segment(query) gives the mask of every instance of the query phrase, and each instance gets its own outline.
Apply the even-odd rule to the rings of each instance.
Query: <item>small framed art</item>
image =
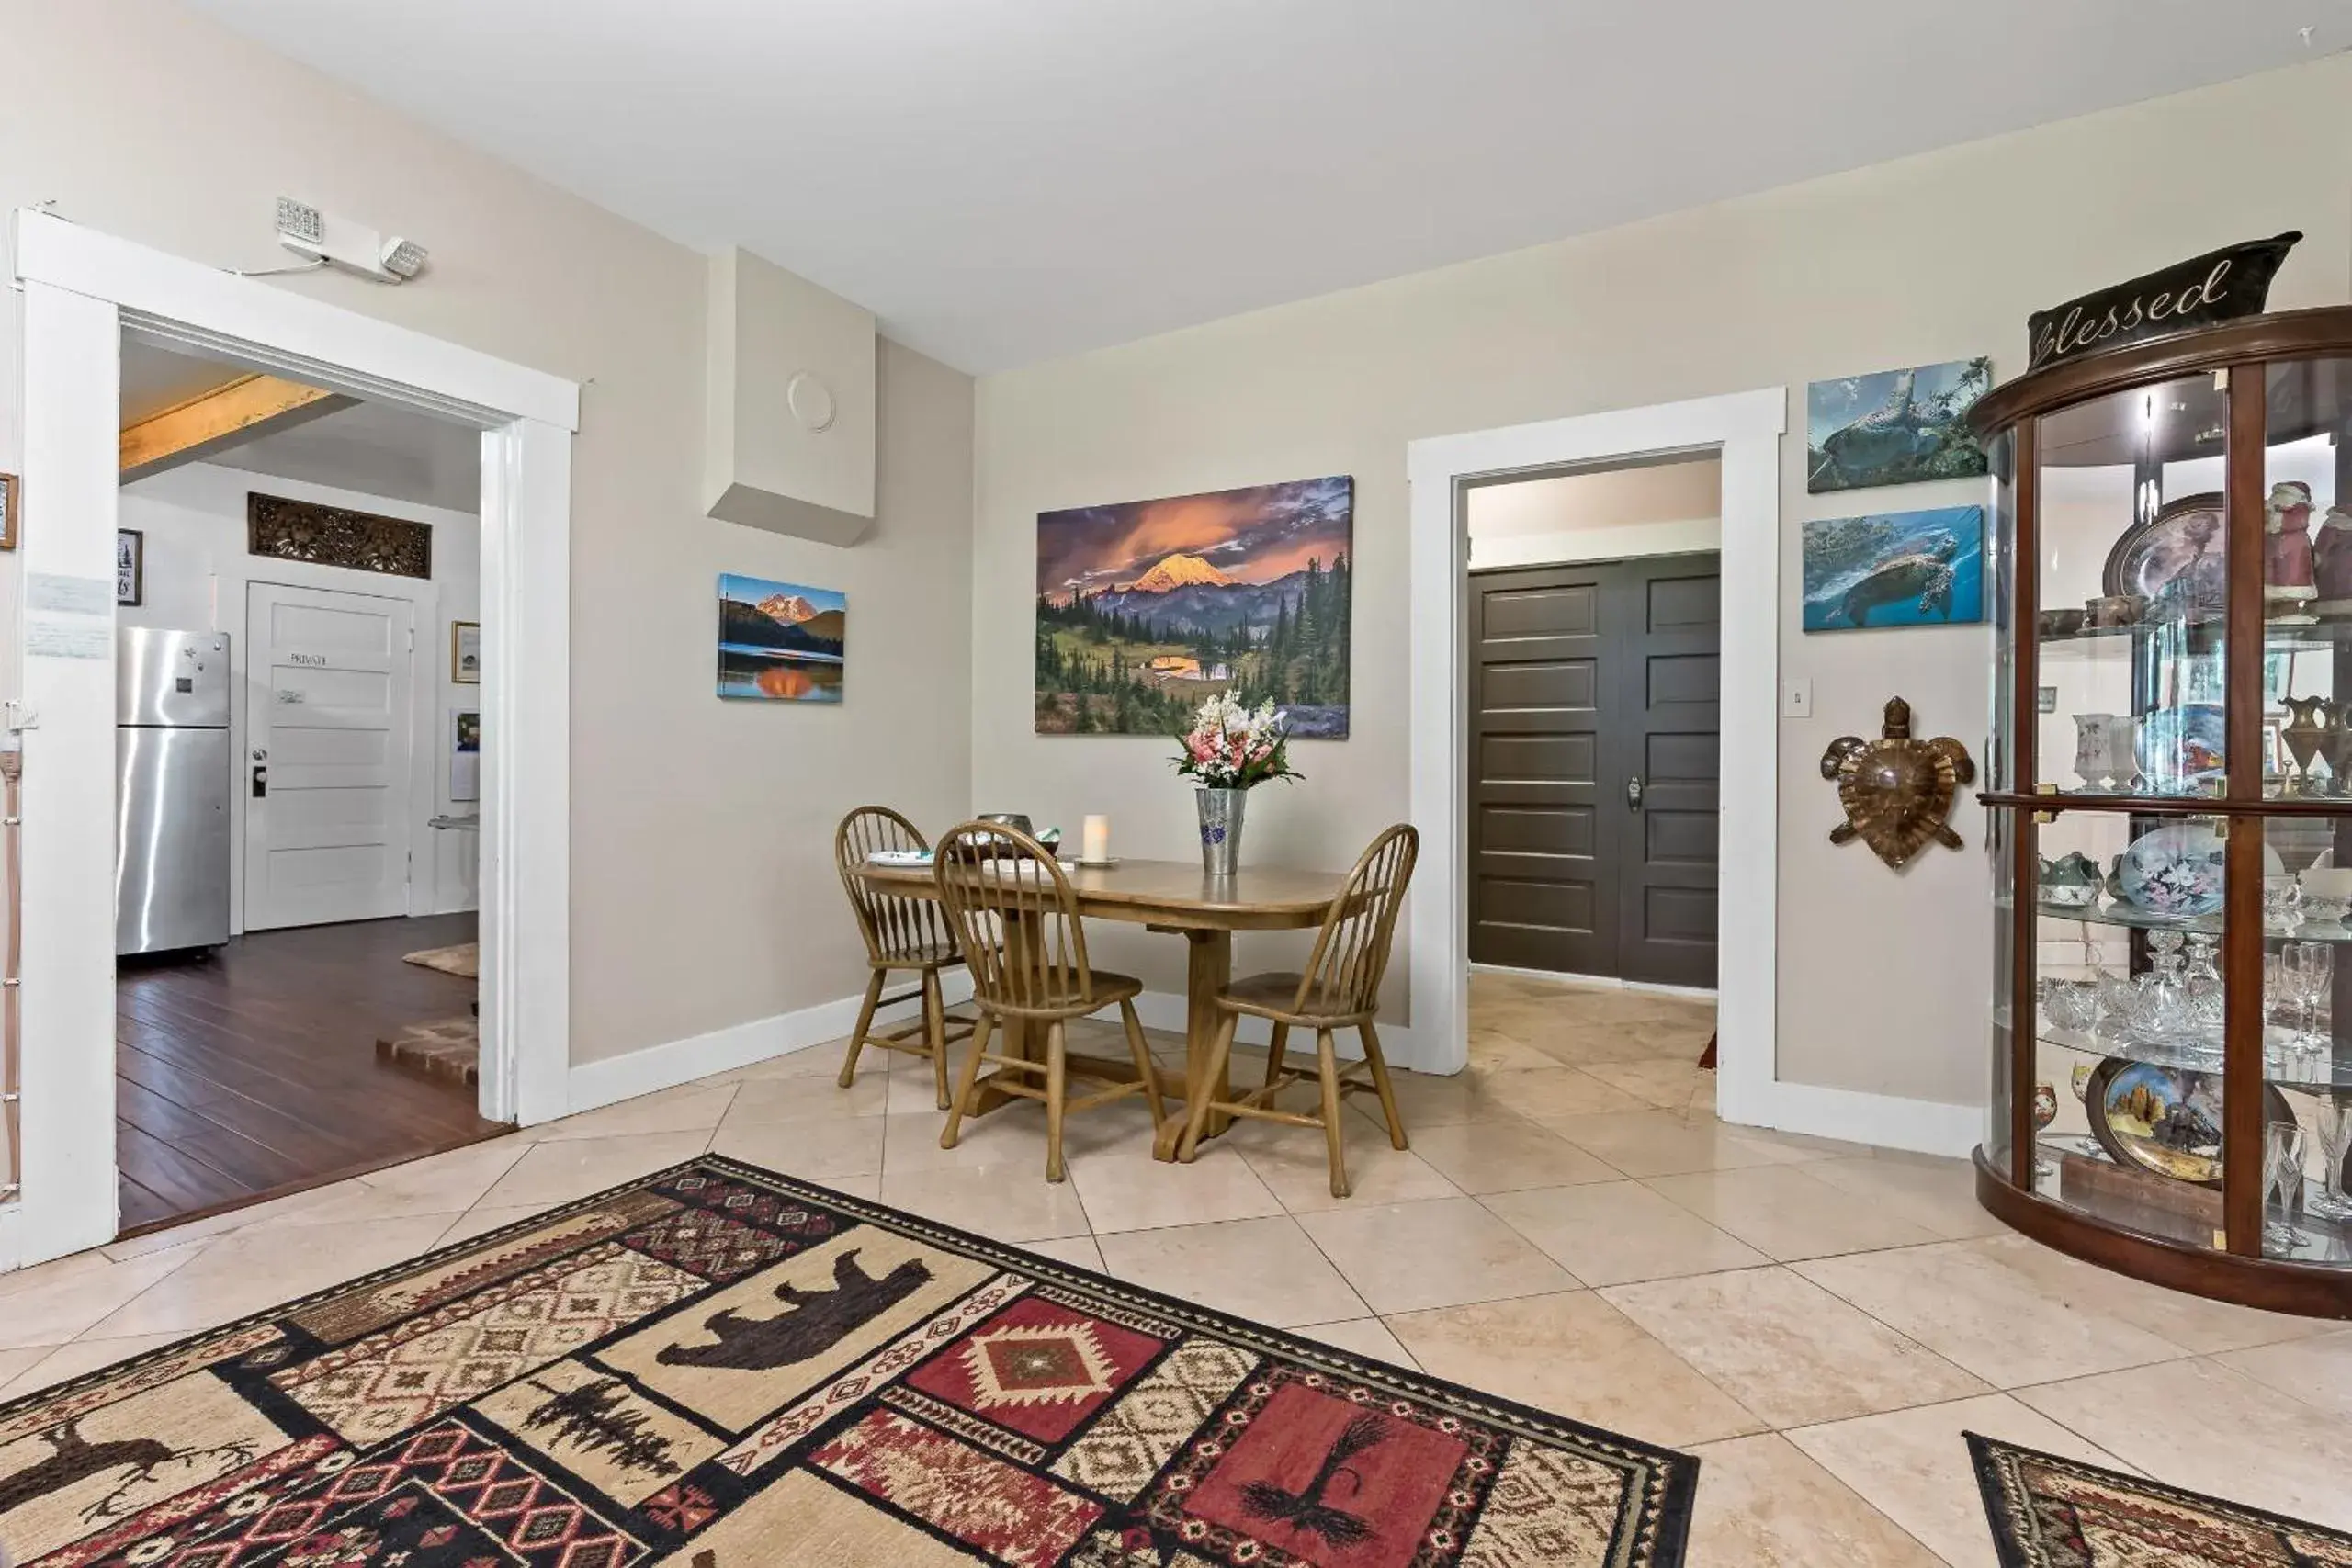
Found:
[[[17,547],[19,479],[15,474],[0,473],[0,550],[13,550]]]
[[[118,606],[139,606],[143,604],[143,531],[135,529],[118,529],[117,542],[115,601]]]
[[[481,684],[481,632],[480,623],[468,621],[454,621],[451,626],[450,680],[453,683]]]

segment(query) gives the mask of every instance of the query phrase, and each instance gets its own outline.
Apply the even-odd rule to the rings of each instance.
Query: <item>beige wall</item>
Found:
[[[1984,745],[1989,634],[1981,626],[1804,637],[1797,628],[1798,523],[1871,505],[1929,506],[1979,499],[1984,487],[1940,483],[1840,500],[1804,494],[1803,389],[1807,380],[1989,353],[2003,378],[2020,370],[2030,310],[2213,245],[2298,227],[2308,233],[2272,293],[2277,307],[2343,301],[2352,258],[2352,57],[2335,60],[1243,317],[980,381],[973,769],[975,800],[1065,822],[1109,810],[1125,853],[1190,854],[1187,799],[1169,773],[1164,741],[1033,735],[1029,609],[1038,511],[1340,472],[1357,478],[1353,739],[1297,746],[1306,782],[1252,797],[1251,858],[1333,866],[1407,808],[1406,443],[1413,438],[1761,387],[1789,387],[1792,427],[1783,450],[1781,673],[1814,682],[1815,719],[1781,723],[1779,776],[1726,782],[1780,793],[1780,1072],[1784,1078],[1960,1103],[1977,1100],[1984,1077],[1990,923],[1979,809],[1955,811],[1967,851],[1931,850],[1901,876],[1826,838],[1837,808],[1815,762],[1832,737],[1873,729],[1888,695],[1906,695],[1926,728]],[[1138,965],[1163,988],[1178,980],[1168,943],[1103,941],[1102,962]]]
[[[255,268],[289,260],[273,243],[273,197],[288,194],[429,245],[432,270],[398,290],[325,272],[279,285],[587,383],[575,452],[572,690],[537,695],[572,704],[572,1058],[589,1061],[847,996],[865,974],[830,865],[830,826],[848,805],[886,797],[928,825],[960,816],[967,803],[971,390],[969,378],[893,344],[883,345],[878,522],[865,543],[843,552],[709,521],[699,514],[705,258],[454,143],[159,0],[0,0],[11,85],[0,96],[0,209],[51,200],[71,220],[209,264]],[[837,710],[719,702],[715,696],[715,576],[727,570],[845,590],[852,612],[846,700]],[[17,468],[19,315],[13,295],[0,315],[0,468]],[[14,647],[14,557],[0,558],[0,647]]]

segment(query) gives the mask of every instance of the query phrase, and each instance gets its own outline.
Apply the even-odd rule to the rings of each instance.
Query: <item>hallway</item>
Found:
[[[235,938],[209,957],[122,963],[118,976],[118,1134],[122,1229],[127,1232],[272,1196],[470,1143],[506,1130],[476,1115],[474,1089],[397,1071],[378,1062],[375,1041],[407,1025],[465,1015],[477,983],[401,961],[405,953],[473,941],[477,917],[469,913],[272,931]]]

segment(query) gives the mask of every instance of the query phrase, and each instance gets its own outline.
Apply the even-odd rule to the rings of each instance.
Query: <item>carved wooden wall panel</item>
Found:
[[[432,527],[427,524],[252,492],[248,507],[248,550],[256,556],[424,579],[432,577]]]

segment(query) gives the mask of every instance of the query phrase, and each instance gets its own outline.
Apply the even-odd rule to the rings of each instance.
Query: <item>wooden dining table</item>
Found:
[[[1188,1100],[1202,1092],[1218,1022],[1215,998],[1231,979],[1232,939],[1236,931],[1309,929],[1319,926],[1345,883],[1345,874],[1275,867],[1243,868],[1229,877],[1208,878],[1194,861],[1125,860],[1111,866],[1067,870],[1081,917],[1125,922],[1184,937],[1187,946],[1186,1025],[1187,1071],[1183,1092]],[[862,874],[874,885],[899,896],[937,897],[937,886],[930,867],[868,864]],[[1017,1017],[1003,1020],[1004,1054],[1035,1059],[1042,1044],[1043,1031],[1030,1029]],[[1181,1113],[1168,1116],[1155,1141],[1154,1158],[1172,1162],[1185,1121]],[[970,1114],[985,1114],[1017,1097],[985,1093]],[[1217,1113],[1204,1129],[1204,1138],[1223,1132],[1232,1118]],[[1221,1074],[1212,1091],[1216,1100],[1232,1099],[1227,1075]]]

